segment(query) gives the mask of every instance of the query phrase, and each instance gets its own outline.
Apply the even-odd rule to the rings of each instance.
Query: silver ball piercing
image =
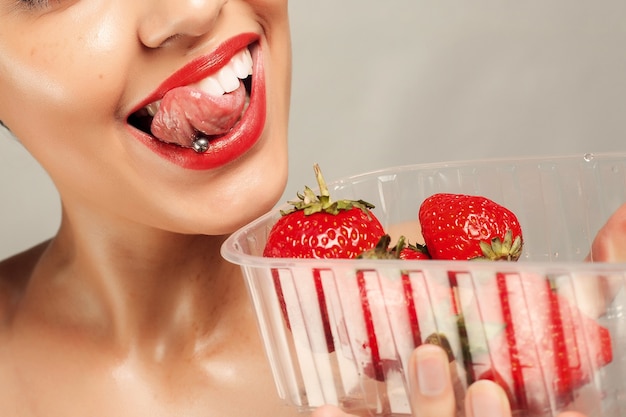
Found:
[[[195,152],[199,153],[203,153],[207,151],[209,147],[209,140],[204,137],[200,137],[195,139],[192,143],[192,147]]]

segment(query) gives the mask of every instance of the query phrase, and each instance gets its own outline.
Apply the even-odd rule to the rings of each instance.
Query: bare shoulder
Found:
[[[0,261],[0,325],[3,325],[11,316],[26,287],[28,281],[37,262],[47,246],[49,242],[44,242],[22,252]]]

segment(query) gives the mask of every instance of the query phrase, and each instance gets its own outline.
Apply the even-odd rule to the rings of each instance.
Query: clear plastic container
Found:
[[[518,262],[322,260],[269,259],[261,256],[268,232],[280,214],[275,210],[235,232],[222,246],[222,256],[242,267],[255,308],[261,333],[280,397],[303,412],[327,403],[341,406],[346,411],[380,416],[409,416],[407,363],[411,350],[435,334],[444,334],[456,359],[451,363],[460,399],[470,382],[478,378],[496,379],[507,391],[518,415],[551,416],[569,408],[599,417],[626,416],[626,323],[625,319],[626,299],[621,288],[626,277],[626,264],[583,263],[594,237],[612,213],[626,200],[626,154],[591,154],[574,156],[460,162],[394,167],[328,183],[332,198],[364,199],[375,205],[374,213],[392,235],[405,234],[413,242],[418,235],[417,212],[423,199],[439,191],[483,195],[511,209],[518,217],[524,232],[524,253]]]

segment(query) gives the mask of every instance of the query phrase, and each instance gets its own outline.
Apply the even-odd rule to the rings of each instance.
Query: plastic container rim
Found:
[[[400,269],[415,270],[434,269],[462,271],[466,270],[477,271],[491,271],[495,268],[505,273],[545,272],[556,273],[569,273],[575,270],[582,273],[605,273],[626,271],[626,262],[613,263],[603,262],[567,261],[538,261],[498,262],[448,260],[377,260],[355,259],[315,259],[269,258],[249,254],[242,252],[237,242],[251,230],[273,218],[279,219],[279,210],[289,208],[289,204],[284,203],[252,221],[231,234],[221,245],[221,254],[227,261],[243,266],[262,268],[312,268],[327,269],[335,267],[362,269]],[[447,168],[472,164],[501,163],[557,162],[561,160],[573,160],[578,159],[591,162],[596,158],[622,158],[626,160],[626,152],[610,152],[608,153],[592,153],[550,156],[529,157],[490,158],[475,160],[464,160],[401,165],[379,169],[343,177],[327,183],[330,190],[346,183],[352,183],[364,178],[372,176],[417,169]]]

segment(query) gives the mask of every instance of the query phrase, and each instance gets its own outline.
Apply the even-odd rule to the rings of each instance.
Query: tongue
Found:
[[[233,92],[216,97],[208,94],[196,88],[186,86],[173,89],[164,96],[158,111],[154,116],[151,126],[151,133],[161,141],[177,144],[184,147],[191,147],[194,140],[202,136],[210,136],[226,134],[239,119],[243,110],[246,99],[246,89],[241,82],[239,88]]]

